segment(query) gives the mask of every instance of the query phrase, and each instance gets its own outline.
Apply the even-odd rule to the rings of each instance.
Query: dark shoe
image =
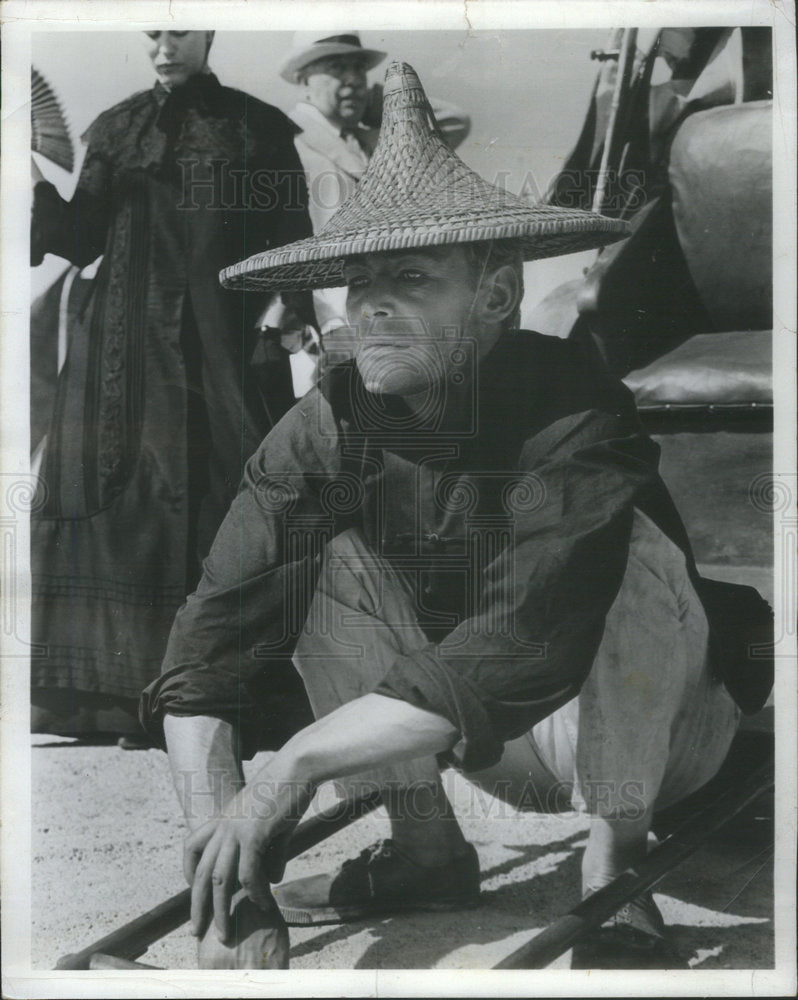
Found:
[[[336,923],[404,911],[446,911],[474,907],[479,904],[480,880],[478,857],[473,846],[467,845],[464,853],[445,865],[428,867],[416,864],[397,848],[390,839],[364,849],[357,858],[346,861],[337,873],[306,877],[276,887],[273,892],[287,925],[302,925]]]
[[[666,927],[662,916],[650,892],[646,892],[623,906],[602,928],[627,947],[641,951],[655,951],[667,940]]]
[[[662,916],[649,891],[626,904],[611,918],[598,929],[574,946],[571,967],[575,969],[597,968],[602,969],[636,969],[655,968],[660,969],[684,967],[670,942]]]

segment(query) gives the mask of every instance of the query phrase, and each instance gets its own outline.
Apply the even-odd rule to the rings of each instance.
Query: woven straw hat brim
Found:
[[[416,73],[408,64],[392,63],[387,70],[383,94],[383,116],[379,141],[366,171],[352,194],[315,236],[277,249],[261,252],[220,272],[224,287],[239,289],[300,290],[344,285],[343,270],[345,258],[358,254],[493,240],[517,240],[525,261],[601,247],[629,234],[628,223],[581,210],[530,204],[515,195],[482,179],[449,148],[435,126],[431,108]]]
[[[322,233],[279,249],[260,253],[223,270],[219,277],[226,288],[243,290],[308,290],[345,285],[344,269],[346,258],[361,254],[482,241],[510,239],[516,241],[524,260],[529,261],[599,248],[629,234],[628,223],[583,212],[524,206],[515,213],[468,212],[459,220],[448,215],[445,226],[429,215],[395,221],[383,219],[345,233]]]
[[[280,76],[288,82],[294,84],[299,83],[299,75],[303,69],[319,59],[338,56],[354,56],[361,60],[366,71],[375,67],[386,58],[387,53],[379,50],[370,49],[339,42],[331,43],[317,43],[290,54],[279,71]]]

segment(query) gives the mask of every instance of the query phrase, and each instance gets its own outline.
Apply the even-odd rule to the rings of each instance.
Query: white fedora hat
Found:
[[[356,56],[362,59],[365,69],[371,69],[386,58],[387,53],[363,47],[357,30],[339,34],[334,34],[304,31],[295,33],[292,48],[280,69],[280,75],[290,83],[298,83],[301,71],[313,62],[322,58],[334,56]]]

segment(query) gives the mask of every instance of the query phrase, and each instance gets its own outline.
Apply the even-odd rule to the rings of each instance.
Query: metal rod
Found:
[[[132,960],[143,954],[151,944],[178,928],[190,918],[191,889],[185,889],[79,952],[63,956],[57,961],[56,970],[89,970],[92,956],[99,952],[117,958]],[[299,825],[292,836],[288,848],[289,861],[378,807],[382,800],[377,791],[356,799],[341,802]]]
[[[616,77],[600,166],[592,208],[593,212],[602,212],[609,171],[612,148],[615,143],[615,136],[618,114],[623,93],[627,86],[631,70],[636,43],[637,29],[624,29],[616,73]]]
[[[636,868],[625,871],[607,886],[590,895],[567,914],[559,918],[493,968],[499,969],[540,969],[546,967],[590,931],[599,926],[627,902],[652,887],[748,805],[774,787],[772,757],[735,787],[727,791],[695,814],[649,854]]]

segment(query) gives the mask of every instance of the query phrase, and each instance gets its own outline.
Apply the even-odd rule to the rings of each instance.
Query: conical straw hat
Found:
[[[532,206],[516,196],[482,179],[451,151],[436,129],[427,98],[416,73],[409,65],[393,62],[386,73],[381,134],[368,168],[353,194],[315,236],[269,251],[262,252],[223,270],[219,276],[225,288],[293,290],[342,286],[344,260],[352,255],[437,245],[508,239],[516,240],[526,261],[601,247],[630,233],[627,223],[587,211],[547,206]]]

